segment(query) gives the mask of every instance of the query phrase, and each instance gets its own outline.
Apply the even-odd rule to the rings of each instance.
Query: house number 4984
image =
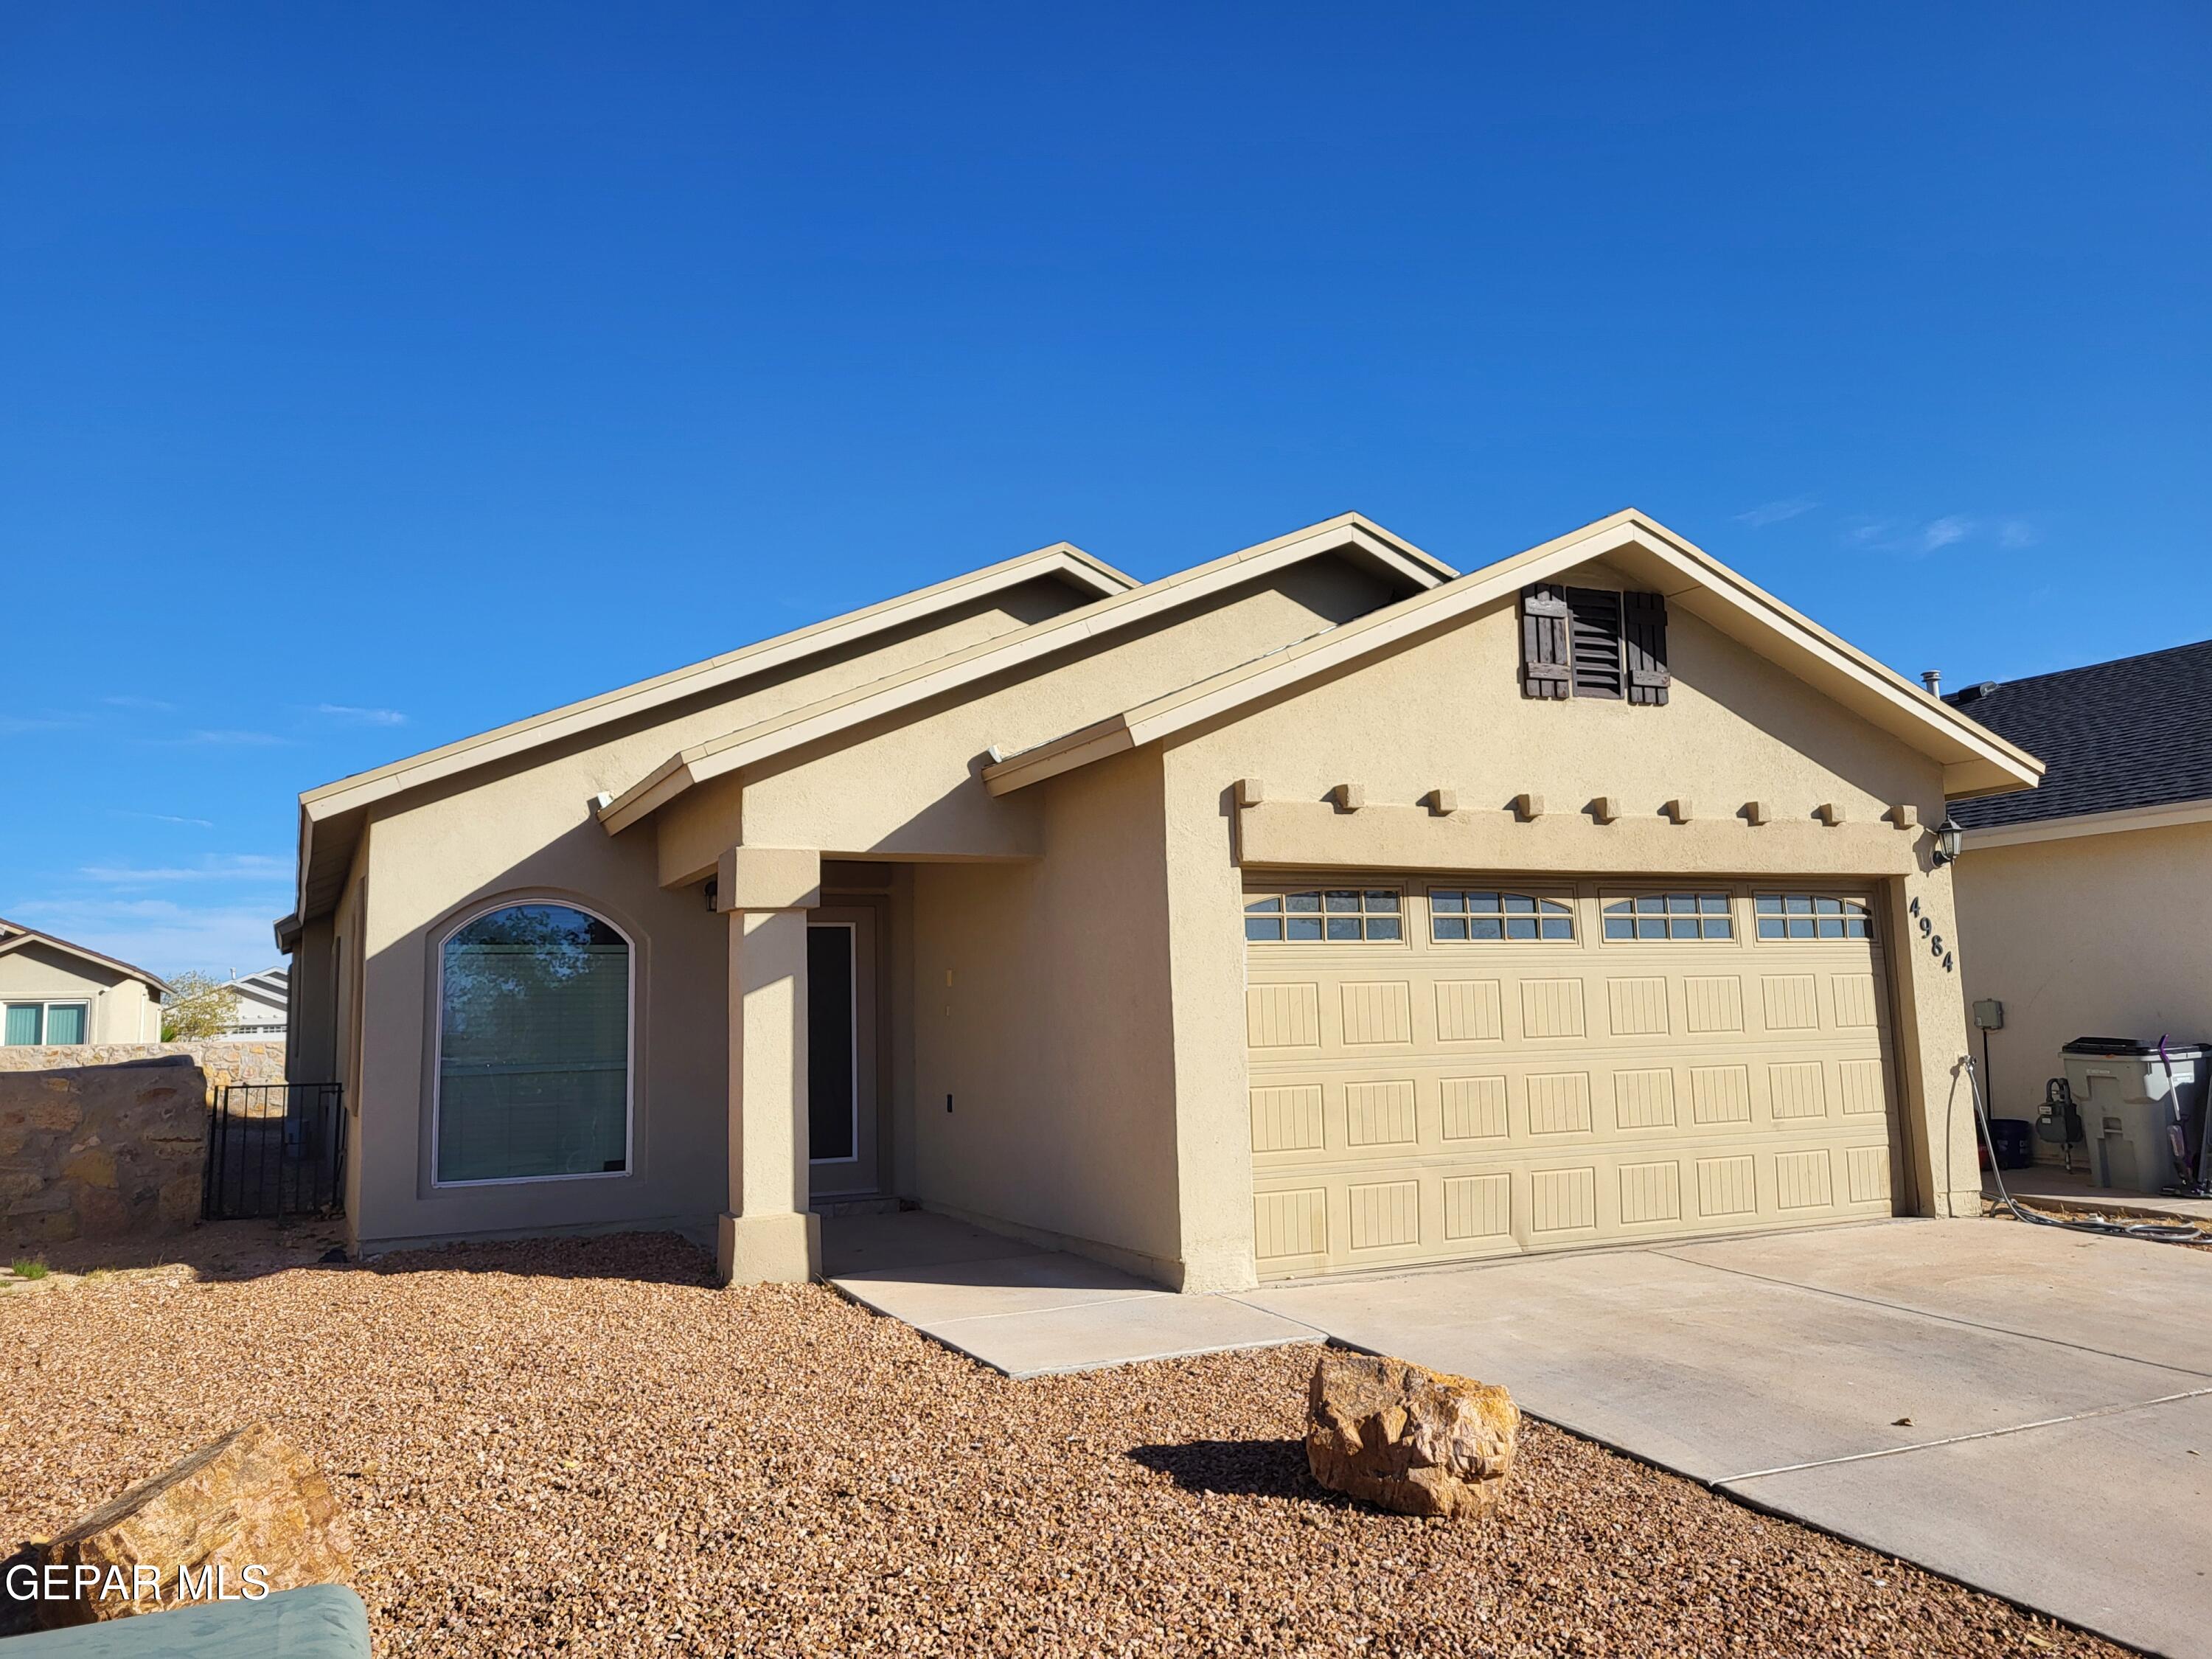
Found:
[[[1930,918],[1923,912],[1919,898],[1916,896],[1910,901],[1908,913],[1916,918],[1919,933],[1926,939],[1931,957],[1940,958],[1942,967],[1947,973],[1954,971],[1954,955],[1946,946],[1942,936],[1934,932]]]

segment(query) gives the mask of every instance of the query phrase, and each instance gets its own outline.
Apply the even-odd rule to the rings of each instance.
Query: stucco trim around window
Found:
[[[634,933],[596,907],[570,896],[527,892],[507,895],[467,909],[439,928],[431,940],[432,981],[427,1161],[429,1188],[439,1191],[563,1182],[621,1180],[637,1174],[638,985],[640,948]],[[447,947],[458,934],[474,923],[499,912],[533,906],[572,910],[606,927],[623,942],[625,954],[624,1018],[623,1167],[617,1170],[584,1170],[532,1175],[447,1179],[441,1175],[440,1155],[442,1143]]]

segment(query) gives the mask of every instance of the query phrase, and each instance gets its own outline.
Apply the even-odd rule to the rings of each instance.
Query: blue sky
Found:
[[[143,4],[0,8],[0,912],[161,969],[259,968],[288,896],[298,790],[1064,537],[1146,577],[1356,507],[1464,568],[1634,503],[1902,670],[1996,678],[2157,648],[2209,635],[2212,22],[2203,5],[1583,8]]]

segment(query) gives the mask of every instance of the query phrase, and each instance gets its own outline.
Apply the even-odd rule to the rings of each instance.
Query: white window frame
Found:
[[[635,1175],[636,1001],[638,956],[636,942],[621,925],[592,907],[569,898],[552,896],[508,896],[467,912],[437,935],[433,945],[434,964],[431,1066],[432,1104],[428,1149],[430,1186],[438,1190],[580,1181],[625,1180]],[[583,1171],[566,1174],[487,1177],[449,1182],[440,1177],[445,950],[453,937],[475,921],[501,911],[532,906],[567,908],[588,916],[615,931],[626,949],[624,1169],[618,1171]]]
[[[37,1006],[40,1010],[40,1036],[35,1042],[22,1047],[77,1047],[93,1045],[92,1020],[93,1005],[90,1000],[78,997],[49,998],[26,996],[0,1000],[0,1009]],[[84,1010],[84,1036],[78,1043],[59,1044],[49,1042],[52,1011],[58,1007],[76,1007]],[[4,1021],[4,1012],[0,1012],[0,1021]],[[4,1025],[0,1024],[0,1033],[4,1033]]]

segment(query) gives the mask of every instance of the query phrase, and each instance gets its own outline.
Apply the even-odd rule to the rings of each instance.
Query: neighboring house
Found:
[[[2005,1024],[1989,1039],[1996,1115],[2033,1119],[2050,1078],[2062,1074],[2061,1046],[2081,1035],[2212,1042],[2212,641],[2089,666],[1962,690],[1947,699],[1954,707],[2046,761],[2050,773],[2036,793],[1959,805],[1954,815],[1966,831],[1955,874],[1967,996],[2002,1001]]]
[[[287,1030],[289,995],[289,969],[281,965],[225,981],[222,988],[234,993],[235,1017],[219,1034],[224,1037],[251,1038],[283,1038]]]
[[[1142,585],[1063,544],[304,794],[296,914],[277,925],[297,982],[293,1077],[342,1081],[352,1119],[348,1222],[361,1246],[568,1229],[671,1226],[714,1237],[726,1277],[799,1279],[818,1265],[813,1204],[892,1194],[1204,1291],[1272,1277],[1911,1213],[1979,1212],[1948,871],[1929,856],[1947,801],[2033,785],[2039,764],[1640,514],[1626,512],[1464,575],[1354,514]]]
[[[163,981],[141,969],[34,929],[0,918],[0,1044],[25,1047],[150,1042],[160,1040],[160,1000],[170,988]]]

